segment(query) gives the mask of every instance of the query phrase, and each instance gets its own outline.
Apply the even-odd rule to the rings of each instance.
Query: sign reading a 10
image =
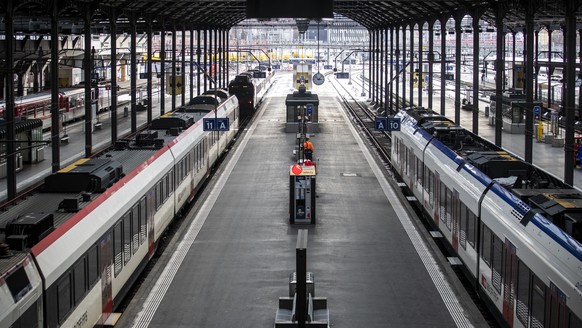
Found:
[[[400,127],[401,123],[400,118],[388,117],[376,117],[375,120],[375,130],[380,131],[400,131]]]

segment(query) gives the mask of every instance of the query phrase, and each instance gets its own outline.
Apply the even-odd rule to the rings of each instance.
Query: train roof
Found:
[[[40,241],[52,231],[64,225],[74,225],[71,220],[94,200],[104,193],[120,179],[145,163],[165,146],[172,143],[182,131],[192,125],[193,121],[189,125],[173,130],[169,129],[165,131],[150,129],[141,132],[133,139],[119,139],[112,148],[96,157],[82,159],[70,165],[47,177],[42,187],[4,206],[0,212],[0,243],[8,243],[14,256],[4,258],[0,257],[0,275],[4,274],[13,264],[17,263],[19,256],[25,256],[25,251]],[[177,114],[183,120],[188,120],[186,116],[194,114],[179,113],[181,114],[171,113],[154,121],[174,120]],[[34,225],[41,226],[46,230],[34,232]],[[15,235],[13,231],[20,231],[17,233],[27,236]],[[117,176],[112,179],[112,172],[116,172]],[[35,241],[26,245],[26,240]]]

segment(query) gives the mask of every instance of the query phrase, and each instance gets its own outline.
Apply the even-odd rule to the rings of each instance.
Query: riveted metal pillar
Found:
[[[152,37],[153,37],[152,26],[152,19],[150,18],[147,22],[147,31],[146,29],[147,37],[147,88],[147,124],[149,125],[152,121],[152,116],[153,94],[153,83],[152,60],[152,46],[153,42]]]
[[[60,130],[59,91],[58,79],[59,59],[58,16],[57,0],[52,3],[51,18],[51,62],[50,66],[51,72],[51,128],[52,168],[52,173],[57,172],[60,168]],[[9,159],[8,165],[14,165],[14,161]],[[8,166],[7,166],[8,172],[15,172]],[[9,140],[14,140],[14,136],[10,139],[9,135]],[[9,92],[13,93],[13,87]]]
[[[567,67],[573,68],[565,70],[566,86],[566,91],[565,114],[566,118],[565,129],[565,153],[564,182],[573,187],[574,169],[574,143],[575,101],[576,59],[576,15],[579,5],[576,1],[566,1],[566,13],[565,17],[566,25],[566,41],[564,44],[566,48],[566,58]]]
[[[118,135],[117,124],[117,65],[117,14],[115,8],[112,8],[110,18],[111,42],[110,64],[111,70],[111,104],[110,108],[111,130],[111,143],[114,144],[117,140]]]
[[[473,91],[472,96],[473,100],[472,119],[472,130],[474,134],[478,134],[479,118],[479,85],[480,87],[479,72],[480,72],[479,67],[480,50],[479,46],[480,42],[479,21],[481,13],[479,9],[475,9],[473,13],[472,21],[473,35],[473,69],[472,67],[473,75]]]
[[[92,10],[89,4],[85,5],[84,22],[84,77],[85,85],[84,83],[85,95],[84,107],[85,115],[84,119],[85,133],[85,157],[90,157],[92,154],[92,104],[91,89],[93,86],[93,78],[92,74],[94,71],[94,50],[91,45],[92,38],[91,35],[91,16]],[[95,88],[97,88],[97,79],[95,79]]]
[[[441,21],[441,79],[440,102],[440,113],[444,116],[446,112],[446,106],[445,102],[446,96],[446,57],[447,59],[446,52],[446,37],[447,33],[446,28],[446,24],[449,17],[442,17],[440,23]]]
[[[208,56],[208,30],[204,29],[203,33],[204,35],[204,39],[203,50],[204,54],[203,59],[203,68],[200,72],[204,74],[204,84],[203,88],[205,92],[208,88],[208,77],[207,66],[208,60],[207,62]]]
[[[131,31],[130,42],[130,68],[131,66],[130,75],[130,81],[131,113],[131,123],[130,121],[131,129],[132,134],[137,131],[137,99],[136,95],[137,91],[137,49],[136,51],[137,45],[136,15],[133,11],[131,14],[130,27]]]
[[[390,34],[390,62],[389,73],[390,77],[389,90],[388,95],[389,93],[389,98],[388,102],[389,104],[389,108],[390,116],[394,114],[394,78],[394,68],[396,64],[394,60],[394,28],[393,26],[389,28]]]
[[[160,54],[160,75],[161,75],[159,80],[160,84],[159,90],[160,90],[159,94],[160,106],[160,116],[165,114],[165,102],[166,82],[165,78],[166,78],[165,74],[166,54],[166,32],[165,23],[162,18],[161,22],[161,31]]]
[[[414,106],[414,80],[413,76],[415,71],[415,61],[414,36],[415,24],[411,22],[410,27],[410,67],[409,71],[410,75],[409,84],[409,99],[410,106]]]
[[[460,91],[462,75],[461,62],[461,34],[462,32],[461,27],[462,15],[457,15],[455,18],[455,56],[455,86],[454,117],[454,121],[456,124],[460,124],[460,114],[461,100]]]
[[[411,105],[406,100],[406,69],[407,65],[406,58],[407,51],[406,42],[406,38],[407,38],[406,34],[407,28],[406,30],[406,25],[403,26],[402,35],[402,54],[403,58],[402,79],[402,96],[403,102],[402,106],[407,107]]]
[[[400,58],[400,45],[399,41],[400,27],[396,25],[395,34],[395,42],[396,46],[395,53],[395,58],[396,56],[395,63],[392,65],[396,65],[395,80],[395,92],[394,94],[396,98],[395,101],[395,105],[394,111],[396,112],[400,110],[400,95],[399,91],[400,79],[400,65],[401,67]]]
[[[423,22],[419,22],[418,27],[419,25],[419,32],[418,55],[418,105],[422,107],[423,105],[422,93],[424,81],[423,74],[423,28],[424,24]]]
[[[170,80],[171,90],[170,88],[171,96],[171,110],[169,111],[174,111],[176,107],[176,102],[177,78],[176,59],[177,43],[177,39],[176,32],[177,34],[176,26],[172,24],[172,36],[171,59],[171,75]]]
[[[496,15],[495,19],[496,31],[496,59],[495,63],[496,77],[495,76],[496,84],[496,95],[495,118],[495,145],[500,146],[502,145],[502,105],[503,79],[505,64],[504,44],[505,36],[503,24],[503,20],[505,13],[505,7],[500,2],[496,6]]]
[[[524,158],[527,163],[532,163],[533,155],[533,114],[534,116],[533,110],[534,86],[533,82],[534,66],[534,25],[535,3],[531,1],[524,2],[526,7],[525,28],[525,50],[524,54],[525,62],[525,79],[524,86],[526,97],[526,105],[525,122],[526,126],[525,131],[525,149]]]
[[[183,23],[181,33],[182,38],[181,47],[181,85],[182,83],[181,92],[181,99],[180,103],[182,107],[183,106],[185,105],[185,99],[186,89],[185,87],[187,82],[186,63],[185,56],[186,58],[186,28],[184,24]]]
[[[7,138],[6,151],[7,169],[6,173],[7,183],[7,199],[10,200],[16,197],[17,188],[16,175],[16,168],[15,143],[11,142],[15,140],[15,135],[14,112],[15,108],[14,93],[14,81],[13,77],[14,69],[14,35],[13,4],[13,0],[8,0],[6,4],[5,25],[6,30],[5,41],[6,58],[5,67],[6,72],[4,76],[5,82],[5,96],[6,105],[5,116],[7,123],[6,127],[7,131],[6,140]],[[52,46],[56,42],[51,42]],[[51,113],[56,110],[51,109]],[[53,23],[57,20],[54,18]],[[56,9],[53,13],[56,14]],[[56,111],[58,114],[58,107]]]
[[[429,36],[428,45],[428,66],[429,64],[428,71],[428,108],[433,109],[433,94],[434,90],[433,90],[434,58],[434,23],[435,21],[431,19],[428,23],[428,38]]]

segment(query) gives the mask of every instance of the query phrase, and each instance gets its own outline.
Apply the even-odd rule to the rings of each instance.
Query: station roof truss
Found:
[[[224,0],[51,0],[8,0],[0,2],[0,17],[5,18],[9,5],[12,1],[15,33],[50,32],[52,5],[56,1],[62,33],[74,33],[82,30],[84,13],[90,13],[91,27],[101,33],[108,33],[110,17],[117,17],[118,32],[128,32],[131,22],[136,22],[136,29],[142,32],[151,21],[154,30],[160,30],[162,26],[167,29],[228,29],[246,20],[246,1]],[[432,21],[439,21],[478,13],[481,19],[493,24],[496,12],[504,12],[504,25],[510,30],[520,31],[525,25],[527,7],[534,11],[534,22],[540,27],[558,28],[564,23],[566,12],[575,12],[579,22],[582,18],[581,6],[582,0],[364,0],[333,0],[333,10],[335,15],[349,18],[370,30],[384,29],[394,26],[404,26]],[[0,23],[0,35],[5,29],[4,18]]]

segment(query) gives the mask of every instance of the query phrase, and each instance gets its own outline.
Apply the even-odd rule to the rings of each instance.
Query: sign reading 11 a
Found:
[[[375,120],[375,130],[380,131],[400,131],[400,129],[401,123],[400,118],[388,117],[376,117]]]
[[[204,118],[203,121],[203,130],[206,131],[229,131],[229,118],[227,117],[225,118]]]

